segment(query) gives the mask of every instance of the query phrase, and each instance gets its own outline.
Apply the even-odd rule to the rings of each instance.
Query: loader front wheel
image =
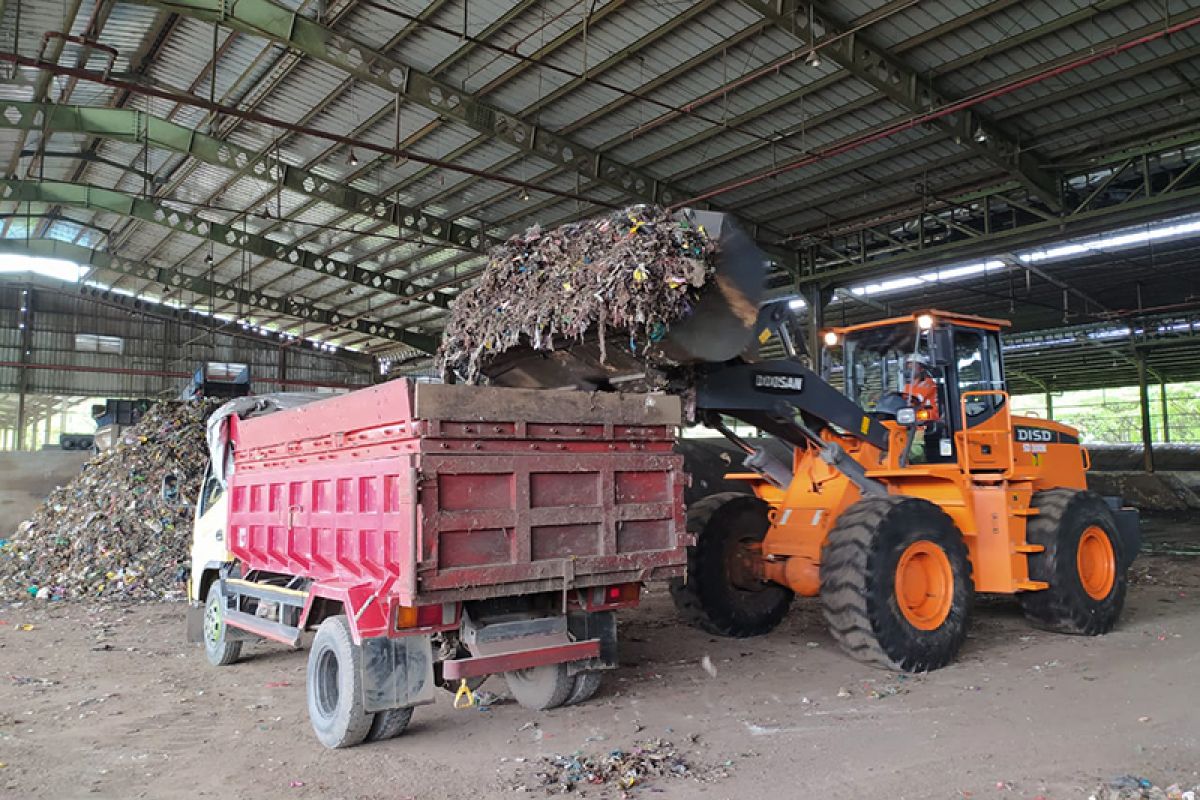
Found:
[[[974,597],[971,566],[963,537],[945,511],[921,498],[891,495],[862,499],[842,513],[823,547],[820,575],[824,613],[833,637],[848,654],[861,661],[896,670],[921,673],[950,664],[965,639]]]
[[[1037,627],[1057,632],[1084,635],[1099,635],[1111,631],[1121,613],[1126,593],[1128,558],[1122,558],[1116,521],[1102,498],[1090,492],[1067,489],[1055,489],[1034,494],[1032,504],[1039,512],[1029,520],[1026,537],[1029,543],[1042,546],[1044,551],[1028,556],[1030,580],[1047,582],[1050,588],[1019,593],[1025,615]]]
[[[765,634],[775,628],[787,613],[793,594],[790,589],[776,584],[764,582],[754,575],[751,560],[762,557],[759,547],[769,528],[768,505],[755,496],[732,492],[712,495],[689,506],[686,528],[697,536],[697,545],[689,547],[686,578],[672,580],[671,593],[677,608],[688,623],[712,634],[741,638]]]

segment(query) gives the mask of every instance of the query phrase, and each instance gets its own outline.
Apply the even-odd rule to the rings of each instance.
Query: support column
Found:
[[[1047,390],[1045,393],[1045,407],[1046,419],[1050,420],[1054,420],[1054,413],[1053,396],[1051,391]]]
[[[48,409],[45,417],[43,429],[43,439],[41,444],[44,446],[50,443],[51,439],[53,412]]]
[[[1146,472],[1154,472],[1154,461],[1151,424],[1151,417],[1149,404],[1147,376],[1148,371],[1145,354],[1138,351],[1136,358],[1139,384],[1139,395],[1141,419],[1141,432],[1144,451],[1144,468]]]
[[[28,362],[32,344],[31,310],[33,299],[30,288],[21,289],[20,305],[18,314],[19,342],[18,361],[21,366],[18,367],[18,403],[15,450],[24,450],[26,445],[26,427],[28,423],[26,416],[26,397],[28,390],[28,370],[23,366]]]
[[[1170,442],[1169,416],[1167,393],[1165,380],[1160,383],[1160,400],[1162,419],[1162,440],[1165,444]]]
[[[824,346],[822,335],[825,325],[824,308],[832,297],[833,293],[831,289],[815,285],[802,288],[801,293],[807,305],[806,343],[810,360],[810,366],[817,374],[822,374],[822,351]]]

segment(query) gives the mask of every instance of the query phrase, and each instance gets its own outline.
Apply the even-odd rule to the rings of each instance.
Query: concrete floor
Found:
[[[1102,780],[1132,772],[1159,783],[1199,783],[1200,728],[1195,724],[1196,674],[1200,667],[1200,559],[1152,554],[1138,561],[1123,622],[1113,634],[1098,638],[1065,637],[1029,629],[1011,601],[983,600],[958,663],[926,676],[900,676],[862,666],[843,656],[828,638],[813,602],[799,602],[779,630],[757,640],[719,640],[679,625],[663,587],[653,587],[645,604],[622,619],[622,664],[594,700],[580,707],[535,714],[508,701],[486,710],[453,711],[448,694],[417,712],[408,733],[390,742],[333,752],[320,748],[308,727],[303,690],[305,654],[266,644],[251,646],[244,662],[225,669],[210,668],[197,648],[183,643],[181,605],[117,606],[56,605],[0,608],[0,796],[27,798],[122,797],[353,798],[357,800],[508,797],[529,786],[542,797],[536,774],[540,756],[628,749],[647,737],[672,740],[706,780],[664,778],[633,790],[631,797],[1084,798]],[[1152,543],[1198,538],[1188,521],[1160,518],[1149,525]],[[585,797],[619,797],[617,790],[586,787]],[[504,682],[493,677],[488,688],[503,692]],[[717,674],[701,667],[707,655]]]

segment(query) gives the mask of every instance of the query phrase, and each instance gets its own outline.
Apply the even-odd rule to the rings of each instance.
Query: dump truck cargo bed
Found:
[[[682,458],[671,451],[681,413],[679,399],[663,395],[590,394],[415,383],[401,380],[255,419],[233,421],[232,437],[235,447],[229,518],[230,548],[245,570],[299,576],[335,590],[364,629],[386,629],[391,608],[590,587],[680,575],[686,562]]]

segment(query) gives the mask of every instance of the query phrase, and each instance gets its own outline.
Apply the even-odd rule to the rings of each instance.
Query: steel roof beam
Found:
[[[397,278],[287,244],[271,240],[263,236],[161,205],[156,201],[98,187],[49,181],[24,181],[0,180],[0,201],[65,205],[113,213],[137,219],[277,261],[287,266],[310,271],[396,296],[404,300],[448,307],[453,296],[428,292],[424,288]]]
[[[200,298],[229,301],[259,312],[281,314],[302,323],[316,323],[345,329],[351,332],[403,343],[429,353],[437,351],[437,338],[373,320],[349,320],[349,316],[337,310],[300,302],[296,298],[271,295],[198,276],[189,275],[177,270],[117,258],[105,252],[70,244],[54,239],[22,239],[0,239],[0,253],[12,253],[50,258],[57,258],[162,285],[172,291],[188,292]]]
[[[929,81],[899,57],[872,43],[869,36],[849,29],[829,16],[826,10],[800,0],[739,0],[746,6],[774,22],[777,27],[818,48],[820,52],[903,107],[915,113],[922,113],[946,105],[951,99],[938,92]],[[1020,180],[1046,204],[1055,209],[1060,207],[1057,181],[1043,170],[1009,133],[973,108],[941,118],[932,123],[954,137],[956,142],[975,151]]]
[[[403,231],[418,234],[478,252],[484,252],[498,241],[475,228],[462,225],[414,207],[356,189],[347,183],[336,181],[300,167],[287,165],[266,152],[249,150],[189,128],[132,110],[0,100],[0,129],[41,130],[81,134],[152,146],[192,157],[198,161],[233,170],[243,171],[248,175],[353,213],[366,215],[395,225]]]
[[[393,59],[363,43],[343,35],[272,0],[241,0],[231,5],[222,0],[134,0],[140,4],[161,8],[202,20],[223,24],[241,31],[271,39],[425,107],[434,112],[551,163],[562,165],[619,190],[665,206],[687,197],[685,192],[658,181],[654,176],[629,167],[566,137],[559,136],[526,120],[488,104],[461,88]]]

